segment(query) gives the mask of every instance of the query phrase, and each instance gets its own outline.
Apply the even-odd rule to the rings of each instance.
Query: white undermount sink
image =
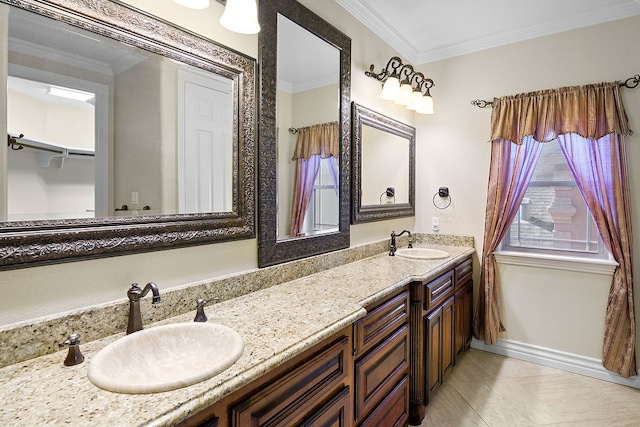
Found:
[[[441,250],[428,248],[402,248],[396,250],[395,255],[401,257],[413,259],[421,259],[426,260],[447,258],[451,255],[449,253]]]
[[[98,352],[88,365],[88,379],[97,386],[108,391],[123,393],[151,393],[167,391],[194,384],[209,378],[225,370],[236,362],[244,351],[244,341],[239,334],[227,326],[211,323],[190,322],[159,326],[132,333],[108,345]]]

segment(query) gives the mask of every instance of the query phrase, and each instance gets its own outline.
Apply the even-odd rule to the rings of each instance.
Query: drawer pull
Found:
[[[439,287],[433,291],[432,290],[432,295],[435,296],[439,294],[444,289],[451,286],[452,282],[450,278],[449,280]]]

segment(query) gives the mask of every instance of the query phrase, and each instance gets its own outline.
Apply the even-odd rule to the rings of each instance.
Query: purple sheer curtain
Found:
[[[335,192],[336,196],[339,196],[339,175],[338,168],[339,170],[338,158],[335,156],[331,156],[328,160],[328,165],[334,187]]]
[[[500,315],[500,306],[501,302],[499,284],[497,280],[495,257],[493,253],[499,246],[516,215],[534,171],[541,151],[541,144],[534,140],[532,136],[522,138],[522,144],[517,145],[508,140],[500,139],[492,141],[492,146],[490,172],[486,210],[486,216],[480,280],[480,286],[474,319],[474,335],[488,344],[492,344],[497,341],[499,332],[504,330]]]
[[[600,139],[584,138],[574,133],[558,135],[558,141],[588,208],[594,218],[600,235],[606,247],[619,265],[614,273],[608,301],[605,322],[605,335],[603,345],[603,367],[626,377],[636,375],[635,350],[635,316],[633,290],[631,217],[630,210],[631,201],[629,191],[624,136],[614,133],[606,135]]]
[[[293,200],[292,207],[290,230],[290,235],[295,236],[302,235],[301,231],[308,206],[312,197],[314,185],[319,169],[321,159],[321,155],[312,155],[307,159],[297,158],[296,163]]]

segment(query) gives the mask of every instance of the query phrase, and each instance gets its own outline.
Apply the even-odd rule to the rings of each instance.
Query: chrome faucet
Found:
[[[146,296],[150,289],[153,295],[152,304],[159,304],[161,300],[158,287],[155,283],[150,282],[141,290],[137,283],[132,284],[127,293],[130,305],[128,326],[127,328],[126,335],[143,329],[140,308],[140,299],[145,296]]]
[[[403,230],[400,234],[396,234],[395,231],[392,231],[391,236],[390,247],[389,256],[395,256],[395,253],[397,249],[396,240],[396,238],[401,236],[405,234],[405,233],[408,234],[408,248],[412,248],[412,239],[411,232],[408,230]]]

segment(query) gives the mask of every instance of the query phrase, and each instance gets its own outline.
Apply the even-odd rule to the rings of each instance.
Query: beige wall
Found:
[[[490,148],[488,144],[490,109],[481,110],[470,105],[471,100],[541,89],[626,78],[640,71],[640,58],[619,43],[624,40],[637,40],[640,36],[640,18],[629,19],[480,52],[416,67],[437,82],[432,91],[436,104],[436,115],[419,116],[378,98],[380,84],[363,75],[372,63],[378,71],[396,53],[335,3],[303,0],[306,5],[352,38],[352,100],[417,128],[416,217],[351,226],[351,246],[386,238],[392,230],[409,229],[424,232],[430,231],[431,216],[440,216],[441,233],[472,235],[481,250]],[[164,289],[202,279],[256,268],[256,240],[234,242],[10,271],[0,273],[0,324],[52,314],[123,298],[129,283],[155,280]],[[601,276],[512,266],[501,268],[504,290],[506,338],[559,349],[599,358],[607,283]],[[206,11],[192,11],[168,2],[152,0],[129,0],[128,3],[257,58],[257,36],[234,35],[216,24],[223,8],[215,1]],[[630,176],[632,184],[640,182],[640,136],[629,137]],[[635,91],[622,91],[633,129],[640,128],[640,99]],[[441,212],[434,208],[431,199],[439,186],[449,186],[453,201],[451,207]],[[633,212],[640,212],[640,193],[633,187]],[[635,260],[636,272],[640,253],[640,239],[636,239]],[[640,231],[637,213],[632,224]]]
[[[155,55],[115,75],[114,94],[115,125],[114,138],[114,201],[116,208],[126,204],[132,210],[148,205],[155,211],[159,211],[161,204],[161,165],[162,153],[161,146],[163,138],[162,131],[162,109],[169,105],[176,106],[175,98],[169,103],[163,103],[161,87],[162,71]],[[132,192],[139,192],[139,205],[132,205]],[[175,117],[175,107],[171,109]],[[175,208],[169,212],[176,212]],[[175,141],[175,132],[172,136]],[[168,175],[173,171],[167,171]]]

